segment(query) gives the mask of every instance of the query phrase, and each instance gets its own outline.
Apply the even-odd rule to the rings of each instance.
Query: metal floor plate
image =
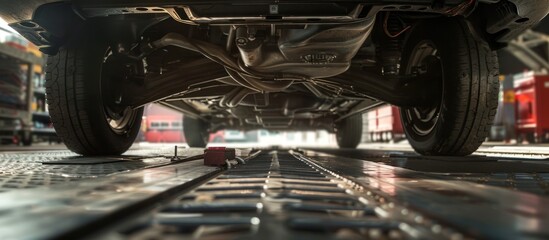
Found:
[[[3,192],[15,189],[32,188],[43,186],[49,186],[91,178],[96,178],[112,174],[130,171],[158,165],[168,163],[173,153],[173,149],[144,149],[142,150],[131,150],[121,156],[111,157],[82,157],[68,151],[47,151],[36,153],[32,152],[8,153],[0,153],[0,192]],[[182,152],[188,155],[195,155],[201,153],[201,149],[188,149]]]
[[[359,150],[352,151],[318,149],[314,151],[267,150],[251,159],[244,165],[239,165],[227,170],[204,166],[201,160],[166,165],[172,153],[168,148],[164,153],[154,150],[131,152],[120,158],[82,159],[84,163],[75,165],[74,156],[65,152],[22,153],[18,155],[0,154],[6,162],[1,171],[11,177],[15,188],[26,184],[34,189],[11,190],[0,194],[0,239],[21,238],[37,238],[158,239],[373,239],[549,239],[549,216],[547,190],[548,162],[544,159],[517,159],[513,157],[497,157],[475,156],[463,158],[443,157],[423,157],[407,152]]]
[[[282,152],[271,152],[271,154],[263,154],[251,160],[246,164],[230,170],[172,202],[153,215],[139,220],[120,229],[115,235],[124,239],[174,239],[189,238],[212,239],[389,239],[405,239],[414,237],[429,239],[442,239],[459,238],[464,236],[440,225],[434,231],[430,228],[434,223],[425,218],[424,222],[414,222],[419,215],[403,215],[388,217],[374,196],[369,196],[363,188],[320,168],[314,166],[310,161]],[[393,204],[393,209],[398,208]]]
[[[545,206],[549,205],[549,198],[521,191],[515,191],[504,188],[472,183],[461,179],[453,179],[445,174],[436,174],[408,169],[404,166],[396,167],[384,162],[367,161],[336,156],[329,156],[316,152],[308,152],[308,156],[316,160],[319,164],[351,179],[363,185],[374,189],[379,195],[407,205],[476,238],[497,239],[549,239],[549,211]],[[547,166],[545,161],[536,166],[533,171],[542,171]],[[465,161],[461,157],[460,162],[468,162],[471,168],[478,166],[473,162]]]
[[[219,172],[219,168],[205,166],[199,161],[192,161],[111,175],[95,179],[89,179],[33,189],[24,189],[0,193],[0,239],[81,239],[91,235],[99,233],[136,215],[153,209],[163,202],[188,189],[202,179],[210,177]]]
[[[530,159],[518,154],[501,154],[497,157],[481,155],[474,155],[466,157],[430,157],[420,156],[412,152],[368,150],[361,149],[353,150],[325,149],[314,149],[310,154],[319,158],[356,159],[361,159],[365,161],[380,163],[390,166],[405,168],[416,172],[426,178],[445,180],[453,180],[466,181],[479,184],[506,188],[518,191],[522,191],[540,195],[549,196],[549,159],[543,158]],[[329,154],[325,155],[319,154],[319,152]],[[522,156],[522,158],[517,158],[517,156]]]

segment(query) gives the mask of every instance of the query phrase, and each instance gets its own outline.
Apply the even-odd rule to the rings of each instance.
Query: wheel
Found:
[[[527,133],[526,136],[526,140],[529,144],[533,144],[536,143],[536,138],[534,133]]]
[[[93,35],[93,30],[88,29],[92,34],[83,34],[73,39],[65,46],[60,49],[57,55],[48,57],[46,80],[46,91],[49,110],[54,127],[58,135],[69,149],[79,154],[86,155],[117,155],[126,151],[133,143],[138,133],[142,121],[143,108],[133,109],[122,104],[122,91],[130,76],[124,71],[129,66],[142,69],[142,65],[120,61],[107,44],[98,37]]]
[[[208,131],[208,124],[202,120],[184,116],[183,123],[183,130],[186,141],[189,147],[198,147],[203,148],[207,146],[209,136]]]
[[[522,134],[518,134],[517,139],[517,144],[522,144],[524,140],[524,135]]]
[[[362,133],[362,114],[357,114],[355,115],[344,119],[336,125],[336,137],[337,143],[340,148],[356,148],[361,141]]]
[[[23,146],[31,146],[33,141],[32,135],[30,131],[24,131],[21,136],[21,142]]]
[[[548,143],[549,141],[549,132],[543,132],[542,136],[540,138],[540,142],[543,143]]]
[[[415,26],[404,44],[402,59],[402,73],[407,74],[413,74],[422,75],[435,82],[428,83],[432,86],[437,86],[440,90],[433,94],[431,106],[400,108],[401,117],[406,135],[412,147],[419,153],[425,155],[452,155],[461,156],[473,153],[487,137],[497,108],[497,101],[499,85],[497,56],[489,47],[485,41],[475,36],[467,26],[466,22],[460,18],[448,18],[435,21],[423,22]]]

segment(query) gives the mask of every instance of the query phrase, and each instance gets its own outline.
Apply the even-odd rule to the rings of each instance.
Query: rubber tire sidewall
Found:
[[[362,136],[363,121],[362,120],[362,114],[357,114],[352,116],[351,116],[342,120],[336,126],[336,137],[337,143],[340,148],[356,148],[360,143]]]
[[[183,131],[187,144],[191,147],[195,147],[202,148],[206,147],[208,142],[208,138],[207,123],[202,120],[185,116],[183,118]]]
[[[78,34],[65,46],[61,48],[57,54],[48,58],[46,87],[50,113],[55,130],[69,149],[77,153],[85,155],[118,155],[130,148],[137,136],[141,125],[143,108],[137,109],[131,125],[125,134],[118,134],[113,131],[106,120],[106,115],[102,97],[101,84],[102,65],[108,46],[107,41],[100,38],[100,34],[94,32],[94,27],[88,27],[85,33]]]
[[[414,47],[423,41],[427,40],[433,43],[438,50],[442,63],[444,83],[439,117],[434,128],[428,135],[419,137],[411,131],[409,124],[405,117],[405,111],[401,107],[401,118],[407,138],[411,146],[419,153],[425,155],[468,155],[475,151],[489,134],[489,130],[497,107],[497,97],[498,91],[493,87],[499,87],[497,80],[498,73],[493,65],[497,66],[497,59],[481,59],[480,54],[488,58],[494,58],[494,54],[485,42],[471,35],[464,19],[460,18],[446,18],[435,21],[425,21],[415,26],[406,41],[402,59],[402,71],[406,70],[410,56]],[[469,107],[464,101],[474,101],[478,108]],[[478,95],[478,99],[468,99],[468,96]],[[469,131],[465,137],[461,135],[463,131]],[[480,118],[469,114],[481,114]],[[486,78],[496,78],[495,84],[493,79]],[[467,89],[467,85],[473,86]],[[478,72],[478,76],[474,76]]]

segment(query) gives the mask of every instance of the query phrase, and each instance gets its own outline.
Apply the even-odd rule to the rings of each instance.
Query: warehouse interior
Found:
[[[185,239],[310,239],[321,240],[374,239],[378,240],[423,239],[467,240],[472,239],[549,239],[549,57],[549,16],[497,50],[500,74],[492,74],[499,82],[497,110],[486,115],[494,114],[486,137],[469,137],[465,121],[458,129],[437,131],[439,116],[428,108],[427,134],[410,138],[410,121],[406,121],[406,104],[401,108],[366,94],[358,99],[344,99],[332,106],[328,96],[334,88],[338,98],[352,92],[329,84],[292,80],[281,92],[310,91],[311,95],[276,95],[246,81],[250,76],[226,66],[220,68],[220,59],[237,59],[243,55],[252,63],[256,57],[276,62],[281,56],[277,47],[275,53],[257,53],[265,33],[285,39],[276,33],[299,33],[297,40],[309,35],[329,39],[356,38],[356,33],[342,36],[341,28],[325,35],[314,31],[324,28],[315,24],[357,24],[345,29],[367,35],[373,31],[389,44],[401,44],[394,38],[414,32],[409,22],[424,24],[424,20],[456,19],[461,22],[477,6],[486,13],[489,6],[499,6],[497,14],[516,11],[508,6],[531,6],[523,0],[335,1],[236,1],[157,1],[153,4],[137,1],[122,7],[114,7],[127,1],[0,1],[0,6],[17,9],[18,4],[45,2],[59,4],[52,12],[37,10],[31,20],[9,23],[0,18],[0,239],[110,239],[114,240]],[[32,21],[53,13],[53,23],[63,18],[65,12],[79,12],[77,20],[114,15],[114,22],[99,22],[125,33],[136,29],[118,27],[129,15],[158,16],[168,23],[146,33],[160,38],[155,42],[143,36],[131,49],[126,45],[108,46],[108,52],[99,56],[98,66],[121,62],[125,80],[141,87],[146,85],[141,73],[159,81],[158,90],[175,93],[173,80],[183,80],[175,73],[188,71],[200,76],[221,73],[224,77],[188,85],[186,90],[138,107],[116,109],[124,114],[136,110],[139,130],[134,140],[130,128],[125,117],[111,118],[109,106],[100,105],[110,132],[84,124],[66,124],[74,118],[88,119],[88,112],[68,104],[59,112],[59,98],[94,105],[75,96],[94,95],[92,87],[58,81],[62,76],[68,79],[83,65],[66,52],[51,55],[50,42],[34,45],[38,38],[29,32],[47,27]],[[278,11],[303,14],[313,11],[313,5],[326,12],[351,9],[355,17],[368,19],[362,10],[380,10],[378,30],[367,29],[349,16],[280,16]],[[407,74],[416,77],[441,64],[441,55],[430,40],[419,41],[414,52],[429,52],[418,66],[407,67]],[[323,71],[338,58],[319,43],[322,52],[299,58],[296,65],[279,65],[301,70],[301,66],[314,66],[314,73]],[[393,76],[378,78],[394,84],[407,77],[398,75],[401,53],[389,52],[389,65],[381,67],[381,73]],[[205,50],[210,24],[215,27],[229,25],[227,32],[219,32],[228,39],[210,52]],[[262,122],[260,114],[286,124],[287,128],[255,129],[234,128],[248,124],[272,126]],[[207,113],[224,110],[207,116],[211,122],[230,119],[207,133],[200,116],[191,107]],[[267,17],[236,18],[219,15],[228,9],[238,14],[254,13],[256,7],[263,7]],[[331,122],[314,121],[338,106],[347,110]],[[438,96],[448,90],[435,83],[416,92]],[[198,96],[212,81],[225,95]],[[159,53],[205,58],[185,64],[174,57],[159,57]],[[507,19],[495,19],[516,26],[529,22],[528,18],[513,15]],[[290,108],[291,101],[308,103],[314,95],[326,97],[324,102]],[[272,88],[287,80],[277,75],[272,80],[254,79]],[[354,62],[373,68],[382,58],[364,58]],[[238,105],[257,115],[243,121],[237,114]],[[362,134],[357,146],[341,144],[342,138],[354,136]],[[363,55],[375,54],[372,41],[365,38]],[[214,11],[214,17],[199,17],[189,5],[199,4],[198,13]],[[260,27],[239,28],[232,26],[260,20]],[[158,32],[175,26],[181,35],[169,33],[161,38]],[[303,119],[285,121],[284,117],[294,115],[304,108]],[[148,56],[169,66],[146,65]],[[123,93],[102,98],[112,97],[117,104],[124,103]],[[79,64],[57,68],[60,60]],[[357,126],[345,119],[358,117],[363,121]],[[198,41],[189,40],[181,33],[198,35]],[[226,51],[228,58],[217,58],[211,54]],[[123,146],[122,150],[102,151],[112,145]],[[460,137],[453,142],[444,140],[450,133]],[[353,125],[350,131],[341,131],[338,125]],[[292,121],[299,121],[302,130],[290,127]],[[63,91],[52,90],[55,84],[64,85]],[[394,89],[365,84],[375,90]],[[287,87],[295,82],[303,85],[291,90]],[[549,12],[549,0],[532,0],[537,3],[546,3]],[[446,43],[452,51],[458,40]],[[268,110],[269,101],[280,108]],[[443,109],[443,96],[435,108]],[[475,111],[462,110],[467,115],[478,115]],[[150,55],[130,55],[141,50]],[[137,62],[142,69],[123,61]],[[509,28],[495,33],[505,36]],[[312,38],[290,47],[302,46]],[[278,40],[263,48],[270,50]],[[376,3],[385,7],[364,7]],[[421,150],[423,143],[433,148]],[[151,87],[146,93],[155,98]],[[181,25],[195,30],[181,30]],[[438,35],[438,29],[427,34]]]

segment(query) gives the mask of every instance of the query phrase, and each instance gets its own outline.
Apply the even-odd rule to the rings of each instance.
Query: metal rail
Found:
[[[462,169],[466,166],[481,170],[500,163],[493,159],[480,156],[469,158],[431,158],[382,153],[372,155],[372,151],[356,150],[359,154],[370,154],[369,158],[352,155],[350,151],[340,151],[340,156],[314,151],[268,150],[249,155],[245,163],[226,169],[204,166],[201,161],[190,158],[141,170],[113,175],[105,178],[61,184],[48,188],[4,192],[0,198],[0,238],[33,238],[170,239],[190,238],[225,239],[408,239],[468,239],[472,238],[513,239],[549,236],[549,229],[543,229],[549,222],[549,210],[544,209],[549,200],[541,196],[468,182],[467,178],[475,175],[456,176],[446,170],[436,174],[436,166]],[[535,168],[542,172],[549,167],[536,164]],[[422,169],[419,162],[424,162],[430,169]],[[504,162],[512,170],[517,166]]]
[[[380,238],[397,238],[446,239],[460,234],[451,229],[440,226],[441,232],[431,231],[432,221],[417,223],[414,219],[421,215],[408,208],[406,216],[386,215],[389,211],[380,206],[389,204],[388,199],[384,200],[372,195],[368,195],[367,189],[319,165],[295,152],[273,151],[252,159],[245,165],[241,165],[227,171],[163,207],[156,213],[143,219],[138,220],[104,236],[109,237],[117,236],[129,239],[158,238],[224,238],[311,239],[335,239],[342,236],[353,239]],[[391,204],[392,210],[404,210],[395,204]]]
[[[114,223],[125,220],[145,211],[150,211],[163,202],[169,200],[193,186],[221,172],[219,168],[205,166],[199,161],[192,161],[176,165],[172,165],[116,175],[108,178],[74,182],[52,186],[53,187],[3,193],[0,199],[0,212],[4,213],[0,217],[0,239],[14,239],[24,237],[30,239],[50,239],[55,238],[74,239],[89,235],[98,233]]]
[[[310,161],[362,186],[374,196],[390,203],[403,203],[409,209],[413,209],[420,213],[429,217],[431,221],[437,221],[460,231],[462,236],[480,239],[507,239],[546,238],[549,234],[549,230],[542,226],[549,224],[549,210],[544,209],[544,205],[549,204],[548,198],[514,190],[517,185],[510,186],[510,190],[486,182],[470,183],[467,178],[477,177],[474,173],[496,173],[508,171],[503,178],[504,182],[509,175],[515,175],[515,181],[519,184],[530,177],[520,171],[538,172],[538,177],[549,169],[547,164],[529,164],[528,168],[524,162],[517,161],[511,162],[504,161],[499,162],[494,159],[461,158],[457,157],[449,158],[440,157],[436,160],[417,156],[413,159],[402,157],[391,157],[383,159],[368,159],[368,161],[337,156],[324,155],[311,151],[309,155],[315,156]],[[385,207],[388,212],[399,215],[402,211],[391,211],[391,207]],[[466,172],[472,170],[473,174],[459,173],[466,168]],[[502,174],[496,174],[496,180],[501,180]],[[419,223],[426,220],[420,218]],[[458,168],[452,172],[452,168]],[[532,222],[538,223],[533,226]]]

